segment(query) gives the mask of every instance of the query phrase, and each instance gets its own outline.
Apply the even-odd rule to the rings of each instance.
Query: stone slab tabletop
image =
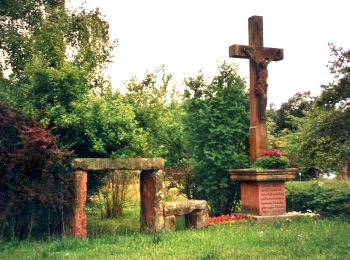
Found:
[[[249,168],[245,169],[235,169],[229,170],[229,175],[231,180],[236,181],[288,181],[295,180],[297,177],[297,173],[298,169],[297,168],[275,169],[258,169]]]
[[[164,167],[165,160],[161,158],[136,158],[120,159],[98,158],[77,158],[72,161],[71,165],[73,169],[88,170],[146,170],[159,169],[163,169]]]

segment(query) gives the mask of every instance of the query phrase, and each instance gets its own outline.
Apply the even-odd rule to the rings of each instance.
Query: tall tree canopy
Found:
[[[296,159],[305,167],[315,166],[323,170],[332,169],[338,169],[343,179],[348,178],[348,166],[350,162],[350,66],[350,50],[345,51],[341,48],[336,48],[334,44],[330,44],[332,60],[329,63],[330,72],[334,75],[336,80],[332,83],[322,86],[323,90],[320,96],[316,98],[315,102],[305,114],[305,117],[296,120],[297,131],[289,132],[285,137],[290,155],[296,155]]]
[[[46,111],[53,106],[61,106],[69,111],[71,102],[82,97],[89,91],[94,89],[100,92],[105,90],[103,71],[107,64],[111,61],[113,48],[116,46],[116,42],[111,40],[109,34],[109,25],[103,18],[98,9],[88,12],[83,9],[71,11],[66,9],[64,0],[1,0],[0,9],[0,51],[2,55],[0,70],[3,92],[2,96],[6,96],[7,101],[14,104],[27,112],[32,112],[36,110]],[[4,77],[10,80],[4,82]],[[26,98],[21,98],[25,94]]]

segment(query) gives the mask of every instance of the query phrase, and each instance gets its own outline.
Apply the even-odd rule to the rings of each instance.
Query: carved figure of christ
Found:
[[[278,61],[283,59],[283,49],[273,48],[268,48],[263,46],[263,17],[259,16],[253,16],[248,19],[249,45],[238,45],[236,44],[229,47],[229,56],[236,58],[244,58],[250,60],[250,161],[253,162],[259,155],[262,151],[267,149],[267,140],[266,117],[267,93],[268,85],[267,81],[268,75],[268,66],[271,61]]]

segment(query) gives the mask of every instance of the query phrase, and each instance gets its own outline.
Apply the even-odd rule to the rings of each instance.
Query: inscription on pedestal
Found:
[[[260,202],[260,215],[277,215],[286,213],[286,207],[285,196],[284,183],[278,182],[275,182],[271,183],[260,183],[260,194],[259,198]]]

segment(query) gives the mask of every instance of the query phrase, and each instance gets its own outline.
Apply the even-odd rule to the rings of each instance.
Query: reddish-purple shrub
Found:
[[[38,121],[26,118],[25,116],[10,109],[4,103],[0,103],[0,215],[0,235],[7,237],[12,237],[25,238],[32,236],[42,236],[46,234],[58,234],[62,233],[64,226],[64,219],[68,209],[70,179],[67,161],[68,154],[60,151],[55,144],[57,136],[53,135],[51,129],[40,126]]]

